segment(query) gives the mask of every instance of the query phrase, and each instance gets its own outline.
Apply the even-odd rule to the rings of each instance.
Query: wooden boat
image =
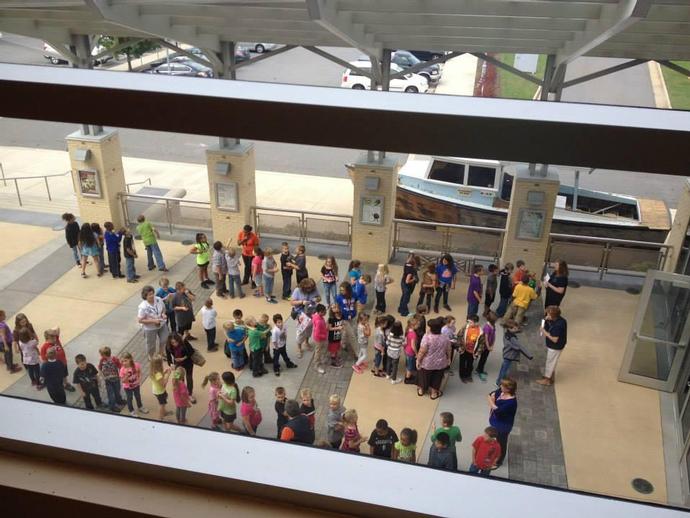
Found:
[[[505,228],[514,174],[511,174],[510,164],[496,161],[459,158],[411,155],[408,161],[399,171],[396,201],[396,218],[496,228]],[[581,236],[589,236],[653,242],[663,242],[671,225],[670,213],[664,201],[584,189],[562,184],[559,189],[551,232]]]

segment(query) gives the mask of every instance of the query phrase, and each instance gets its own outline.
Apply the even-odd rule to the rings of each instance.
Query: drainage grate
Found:
[[[638,492],[644,494],[651,494],[654,490],[654,486],[650,482],[645,479],[641,478],[634,478],[631,483],[632,487]]]

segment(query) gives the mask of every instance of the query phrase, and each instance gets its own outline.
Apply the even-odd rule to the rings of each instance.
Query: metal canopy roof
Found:
[[[165,38],[220,52],[221,41],[258,41],[311,46],[354,46],[375,57],[383,48],[471,52],[511,52],[556,55],[556,65],[565,64],[582,55],[609,57],[654,59],[690,59],[690,0],[301,0],[244,0],[230,1],[196,0],[0,0],[0,30],[39,38],[47,41],[69,43],[73,34],[105,34],[120,36]]]

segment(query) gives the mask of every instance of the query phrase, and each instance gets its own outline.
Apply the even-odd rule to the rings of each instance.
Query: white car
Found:
[[[428,89],[428,84],[427,79],[417,74],[409,73],[399,78],[391,79],[389,87],[391,91],[398,91],[412,93],[425,93]],[[371,81],[368,77],[361,75],[358,71],[353,68],[349,68],[344,71],[341,84],[341,88],[347,88],[363,90],[366,89],[371,89]],[[371,62],[360,60],[349,62],[354,67],[367,71],[371,70]],[[402,72],[402,68],[391,62],[391,74]]]
[[[69,62],[61,56],[57,50],[45,42],[43,45],[44,57],[50,61],[53,65],[64,64],[68,64]],[[112,59],[112,55],[105,55],[98,60],[94,60],[94,65],[98,66],[103,64]],[[91,54],[94,57],[104,51],[105,47],[98,45],[92,49]]]
[[[251,51],[255,52],[259,54],[277,49],[279,46],[278,44],[259,42],[242,42],[237,44],[246,48]]]

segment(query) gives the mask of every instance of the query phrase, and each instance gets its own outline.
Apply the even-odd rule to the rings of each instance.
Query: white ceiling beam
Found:
[[[362,24],[353,23],[351,15],[340,11],[336,8],[336,2],[333,0],[306,0],[309,17],[316,23],[352,47],[357,48],[366,54],[372,57],[377,56],[379,48],[371,34],[366,33]]]
[[[71,41],[71,34],[69,29],[61,27],[50,26],[37,23],[31,20],[23,19],[13,19],[0,16],[0,31],[40,39],[44,41],[48,40],[61,42],[67,44]]]
[[[601,7],[601,15],[598,20],[587,22],[587,28],[575,38],[564,45],[556,55],[555,65],[560,66],[568,64],[577,58],[586,54],[609,39],[647,16],[653,0],[620,0],[617,5],[607,5]]]
[[[152,5],[144,5],[139,8],[142,15],[148,14],[159,15],[200,17],[244,19],[244,18],[265,19],[278,19],[288,21],[310,21],[305,3],[298,9],[247,6],[243,5],[228,6],[212,5],[169,5],[160,3]]]

